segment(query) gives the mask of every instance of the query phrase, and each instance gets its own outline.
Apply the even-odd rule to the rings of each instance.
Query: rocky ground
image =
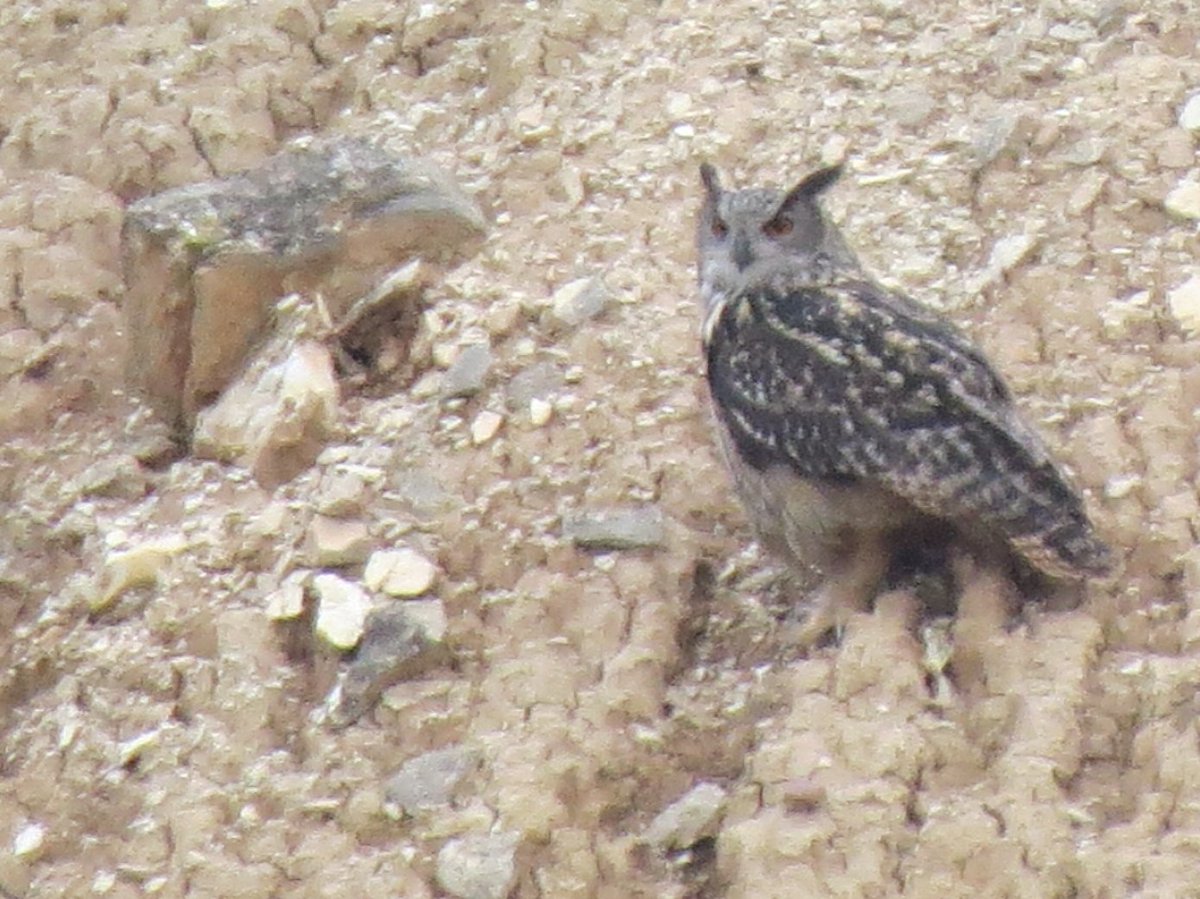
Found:
[[[883,0],[639,4],[232,0],[16,0],[0,7],[0,230],[0,896],[808,897],[1176,897],[1200,895],[1200,563],[1197,498],[1200,294],[1200,23],[1189,0],[925,4]],[[870,268],[959,320],[1008,375],[1023,407],[1073,469],[1125,570],[1072,612],[1039,609],[1006,623],[998,585],[979,572],[954,623],[922,620],[911,596],[889,594],[833,646],[803,657],[786,640],[788,594],[755,553],[711,448],[699,388],[691,239],[699,160],[714,160],[733,183],[789,183],[819,161],[849,160],[831,206]],[[410,392],[343,392],[337,437],[308,472],[270,491],[237,467],[188,458],[160,470],[140,464],[155,429],[123,385],[119,240],[124,205],[157,191],[257,165],[289,139],[313,133],[370,135],[441,164],[481,203],[492,230],[482,252],[431,288]],[[435,564],[421,609],[444,616],[444,654],[349,727],[334,728],[322,710],[349,657],[285,610],[292,573],[322,570],[361,585],[365,554],[394,547]],[[632,514],[641,549],[580,549],[571,538],[613,508]],[[448,402],[439,395],[462,347],[489,344],[478,388]],[[154,578],[106,599],[115,559],[150,545]],[[605,308],[581,325],[554,315],[581,278]],[[333,519],[362,537],[345,557],[321,555]]]

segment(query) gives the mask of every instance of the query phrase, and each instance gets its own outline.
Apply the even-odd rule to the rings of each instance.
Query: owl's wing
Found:
[[[784,464],[805,478],[837,482],[870,482],[898,495],[923,512],[952,521],[980,526],[998,534],[1037,568],[1057,577],[1105,575],[1113,567],[1108,548],[1095,537],[1081,500],[1038,437],[1018,416],[1007,388],[983,356],[960,332],[908,299],[866,280],[849,278],[816,284],[765,277],[725,302],[706,328],[707,376],[718,413],[747,464],[759,469]]]

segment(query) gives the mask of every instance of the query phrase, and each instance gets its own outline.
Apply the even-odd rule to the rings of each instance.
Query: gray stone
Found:
[[[367,616],[363,634],[356,656],[348,668],[330,715],[330,723],[336,727],[344,727],[352,723],[372,708],[382,691],[398,681],[418,674],[442,660],[444,645],[429,634],[417,616],[411,615],[403,603],[397,602],[371,611]]]
[[[483,387],[494,360],[490,346],[486,344],[472,344],[462,349],[443,377],[440,390],[443,397],[448,398],[471,396],[480,391]]]
[[[611,294],[601,278],[595,277],[588,277],[569,282],[558,289],[552,298],[549,314],[549,323],[553,326],[564,329],[574,328],[599,315],[606,309],[611,300]]]
[[[460,745],[432,751],[408,760],[388,782],[385,791],[385,810],[393,817],[398,818],[415,810],[432,808],[448,804],[461,781],[478,766],[480,758],[478,751]]]
[[[660,510],[652,505],[638,508],[572,512],[563,516],[563,536],[583,548],[617,550],[660,547],[665,539],[664,519]]]
[[[509,382],[506,388],[506,403],[509,409],[515,412],[524,413],[529,409],[530,402],[535,399],[545,400],[561,389],[564,382],[564,375],[555,364],[548,362],[533,364],[517,373]]]
[[[702,839],[713,836],[725,807],[727,793],[719,784],[701,783],[661,812],[651,823],[643,835],[643,841],[663,851],[685,849],[694,845]]]
[[[979,165],[984,167],[1005,153],[1015,153],[1019,150],[1022,120],[1021,115],[1011,112],[1006,112],[985,121],[972,141],[972,149]]]
[[[334,322],[390,272],[414,258],[451,266],[476,251],[486,227],[478,207],[440,169],[424,161],[398,156],[362,139],[335,138],[288,150],[256,170],[171,190],[130,205],[121,236],[126,291],[122,306],[128,338],[127,378],[171,425],[189,427],[197,411],[225,388],[253,346],[269,329],[273,302],[290,293],[321,296]]]
[[[390,479],[390,488],[400,500],[407,504],[414,514],[422,517],[435,515],[454,506],[454,497],[445,490],[441,483],[433,473],[424,469],[397,469]]]
[[[437,857],[436,873],[438,884],[447,892],[458,899],[505,899],[511,892],[517,880],[516,851],[521,839],[518,834],[502,832],[488,835],[472,835],[448,841],[442,848]]]

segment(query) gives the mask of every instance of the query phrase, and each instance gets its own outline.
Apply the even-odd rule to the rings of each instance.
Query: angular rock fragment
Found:
[[[651,823],[643,835],[645,842],[663,851],[690,848],[704,838],[714,835],[725,806],[727,794],[723,788],[716,784],[702,783],[663,810]]]
[[[1183,220],[1195,220],[1200,219],[1200,182],[1192,180],[1184,180],[1168,193],[1164,200],[1164,207],[1171,214]]]
[[[357,564],[366,560],[371,550],[371,538],[366,524],[360,520],[335,518],[319,515],[313,519],[308,532],[307,552],[309,563],[315,566],[330,566],[337,567]]]
[[[135,587],[157,582],[173,556],[185,549],[187,545],[182,537],[173,536],[147,540],[130,549],[114,553],[107,558],[98,592],[89,602],[91,613],[103,612],[124,592]]]
[[[479,392],[483,387],[493,362],[493,355],[489,346],[485,343],[469,345],[462,350],[445,374],[441,383],[441,392],[444,397],[449,398],[469,396]]]
[[[386,785],[384,809],[394,819],[416,810],[444,805],[450,801],[458,785],[479,763],[480,756],[477,751],[460,745],[432,751],[408,760]]]
[[[639,508],[573,512],[563,515],[562,535],[582,548],[615,550],[660,547],[666,539],[663,513],[656,507],[649,506]]]
[[[268,331],[273,301],[291,292],[322,297],[332,324],[342,320],[357,298],[367,295],[384,276],[414,258],[452,266],[479,248],[485,225],[478,207],[440,170],[427,162],[395,155],[365,140],[338,138],[282,152],[259,169],[218,180],[179,188],[137,202],[128,209],[122,236],[123,269],[127,288],[123,308],[128,339],[127,376],[131,385],[144,393],[153,408],[174,426],[189,428],[197,413],[227,386],[256,342]]]
[[[276,335],[254,361],[224,393],[217,403],[198,412],[192,446],[198,456],[240,463],[251,470],[260,484],[269,489],[285,482],[310,466],[326,443],[337,431],[339,394],[332,358],[324,345],[310,341],[294,342],[289,334]]]
[[[1182,327],[1192,333],[1200,333],[1200,275],[1194,275],[1186,281],[1170,290],[1167,295],[1168,306],[1173,316]]]
[[[340,650],[353,649],[363,635],[370,607],[370,598],[359,586],[334,574],[324,573],[313,578],[312,585],[317,598],[317,608],[315,626],[316,632],[332,646]]]
[[[587,321],[601,314],[607,307],[611,299],[611,295],[603,281],[597,277],[588,277],[569,282],[561,287],[554,293],[549,310],[550,323],[558,328],[567,329],[579,327]]]
[[[431,587],[436,577],[437,569],[434,563],[409,547],[391,550],[380,550],[371,554],[364,573],[364,581],[370,589],[384,592],[397,597],[419,596]]]
[[[398,603],[374,610],[368,615],[358,652],[333,697],[329,720],[334,727],[348,726],[368,711],[385,688],[405,678],[415,676],[441,660],[443,645],[404,607],[408,604]]]
[[[505,899],[514,888],[517,876],[516,852],[521,839],[517,833],[503,832],[483,835],[472,835],[448,841],[439,852],[437,860],[437,880],[442,889],[458,899]]]

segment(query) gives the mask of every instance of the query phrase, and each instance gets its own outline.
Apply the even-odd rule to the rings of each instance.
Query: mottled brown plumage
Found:
[[[1108,548],[1096,537],[1081,500],[1038,436],[1020,418],[1006,384],[966,336],[929,310],[870,279],[819,206],[818,195],[838,178],[839,169],[820,169],[787,193],[768,190],[724,191],[710,165],[701,172],[707,192],[697,229],[706,370],[722,448],[736,488],[764,545],[793,565],[822,568],[827,579],[814,611],[810,633],[814,638],[849,612],[866,606],[897,553],[930,535],[951,533],[973,547],[999,545],[1046,576],[1071,579],[1105,576],[1114,565]]]

